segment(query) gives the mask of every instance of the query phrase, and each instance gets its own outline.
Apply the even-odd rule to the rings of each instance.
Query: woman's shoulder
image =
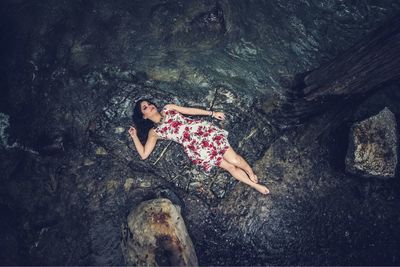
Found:
[[[175,104],[169,103],[170,104],[166,104],[163,109],[163,110],[167,109],[170,110],[175,108],[177,106]]]
[[[166,104],[163,108],[161,112],[161,113],[165,115],[169,113],[175,113],[175,109],[176,105],[174,104]]]

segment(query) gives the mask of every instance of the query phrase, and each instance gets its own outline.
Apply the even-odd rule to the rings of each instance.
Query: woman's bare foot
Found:
[[[265,195],[266,195],[270,193],[269,189],[265,186],[258,184],[254,185],[253,188],[254,188],[261,193]]]

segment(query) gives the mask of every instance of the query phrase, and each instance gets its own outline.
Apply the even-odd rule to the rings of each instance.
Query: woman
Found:
[[[215,165],[229,172],[233,177],[257,190],[263,194],[268,194],[269,190],[265,186],[258,184],[257,177],[247,162],[231,148],[227,139],[228,132],[217,127],[206,121],[187,118],[182,115],[207,115],[220,120],[225,120],[224,113],[204,110],[196,108],[183,107],[172,104],[167,104],[160,113],[158,111],[156,105],[149,100],[143,99],[137,102],[134,108],[133,115],[133,120],[136,127],[130,127],[129,133],[142,160],[145,160],[153,150],[158,139],[163,139],[172,140],[179,143],[183,146],[186,153],[193,163],[200,166],[207,172]]]

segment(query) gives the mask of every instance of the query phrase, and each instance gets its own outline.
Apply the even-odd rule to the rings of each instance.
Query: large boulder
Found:
[[[163,266],[167,265],[180,266],[198,266],[197,257],[195,253],[194,247],[186,229],[184,222],[180,213],[180,208],[172,204],[170,200],[163,198],[143,202],[130,213],[128,217],[128,228],[123,229],[123,235],[122,248],[126,264],[140,266]]]
[[[397,152],[398,143],[397,138],[397,128],[395,116],[386,106],[383,110],[376,115],[365,120],[354,124],[350,130],[350,137],[348,149],[346,157],[346,171],[358,175],[365,177],[392,178],[395,176],[397,161],[398,163]]]

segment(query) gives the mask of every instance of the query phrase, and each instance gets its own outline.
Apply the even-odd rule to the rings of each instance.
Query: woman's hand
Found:
[[[225,118],[225,116],[223,112],[214,112],[213,115],[213,117],[219,120],[224,120]]]
[[[132,138],[137,136],[137,132],[136,127],[135,129],[132,125],[129,129],[129,131],[128,131],[130,135]]]

